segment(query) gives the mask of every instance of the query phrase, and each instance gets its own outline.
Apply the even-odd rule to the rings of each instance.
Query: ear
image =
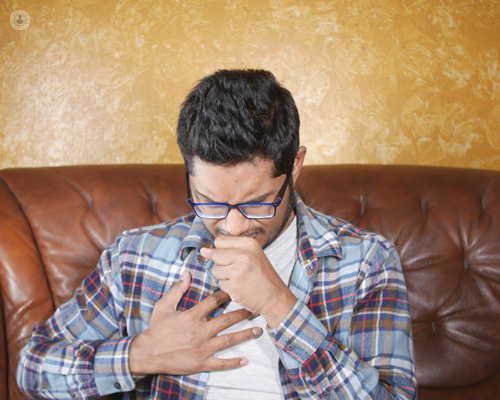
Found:
[[[302,167],[304,162],[305,157],[307,150],[305,146],[300,146],[294,161],[294,164],[292,172],[294,187],[297,181]]]

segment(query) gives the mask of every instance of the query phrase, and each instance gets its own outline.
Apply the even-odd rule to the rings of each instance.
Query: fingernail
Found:
[[[258,336],[262,333],[261,332],[260,328],[254,328],[252,331],[252,333],[255,335],[253,336]]]
[[[186,272],[184,272],[181,276],[180,281],[184,281],[186,278]]]
[[[248,361],[245,359],[244,359],[240,361],[240,365],[242,366],[246,365]]]
[[[256,312],[252,312],[252,316],[254,316],[255,317],[260,315],[260,313]]]

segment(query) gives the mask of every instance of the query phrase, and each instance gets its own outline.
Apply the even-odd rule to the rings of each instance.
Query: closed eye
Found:
[[[255,203],[262,203],[268,198],[272,195],[276,193],[276,191],[270,191],[270,192],[251,200],[240,204]],[[201,197],[209,203],[225,204],[227,203],[222,203],[214,200],[207,196],[199,192],[195,189],[193,190]]]

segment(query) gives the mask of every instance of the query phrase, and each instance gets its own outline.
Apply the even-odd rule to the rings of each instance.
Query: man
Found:
[[[408,301],[402,271],[395,248],[383,238],[307,208],[294,190],[307,150],[299,144],[299,116],[291,94],[266,70],[223,70],[203,79],[188,96],[181,109],[177,133],[187,172],[188,201],[195,213],[160,225],[125,232],[103,254],[97,268],[77,290],[73,299],[60,307],[46,324],[35,329],[18,368],[18,383],[28,396],[62,399],[93,398],[117,392],[126,392],[125,398],[138,399],[417,399],[412,337]]]

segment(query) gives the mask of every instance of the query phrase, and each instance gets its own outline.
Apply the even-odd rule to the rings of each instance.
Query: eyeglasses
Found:
[[[212,219],[222,219],[226,218],[230,210],[236,208],[240,211],[242,215],[249,219],[266,219],[273,218],[276,213],[276,209],[281,203],[286,190],[290,175],[293,169],[293,163],[292,167],[288,173],[287,173],[285,181],[279,193],[277,201],[274,203],[245,203],[233,205],[225,203],[194,203],[192,199],[188,172],[186,171],[187,192],[188,198],[188,203],[193,209],[197,216],[201,218]]]

